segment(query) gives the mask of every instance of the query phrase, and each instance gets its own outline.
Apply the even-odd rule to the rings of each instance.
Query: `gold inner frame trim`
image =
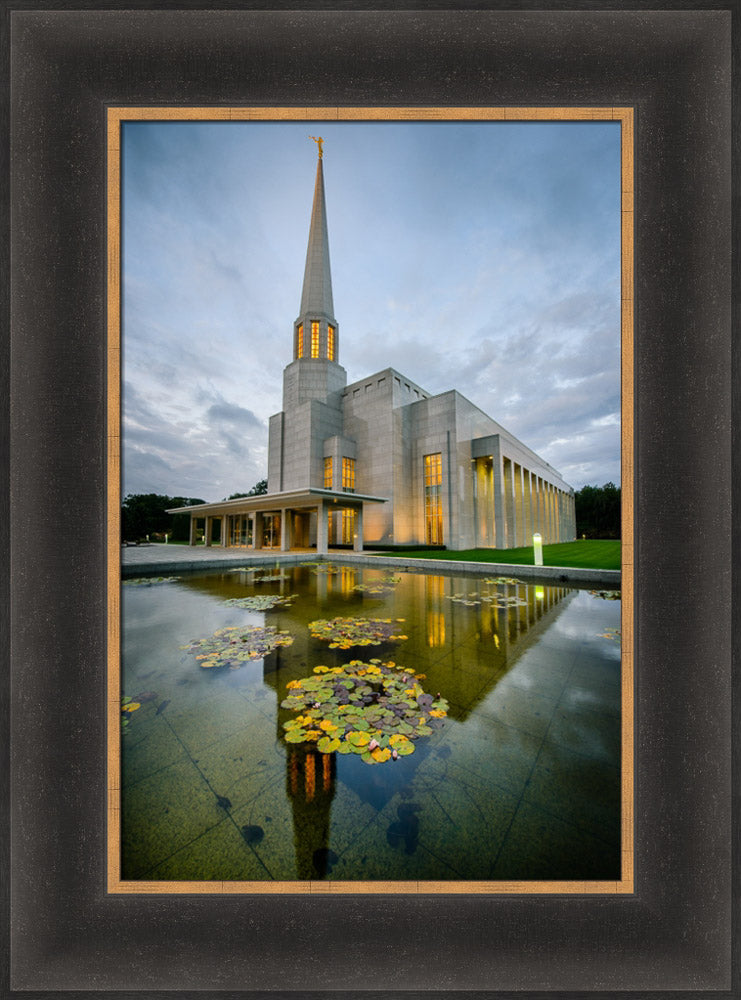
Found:
[[[108,107],[107,112],[107,538],[107,748],[108,892],[134,894],[346,894],[433,893],[456,894],[629,894],[634,892],[635,864],[634,817],[635,744],[634,641],[634,282],[635,116],[633,107]],[[622,605],[621,611],[622,657],[621,808],[622,874],[620,881],[489,881],[257,882],[189,881],[168,882],[122,881],[120,877],[120,655],[121,633],[120,621],[121,403],[121,124],[127,121],[308,121],[314,120],[340,121],[615,121],[621,124],[621,393]]]

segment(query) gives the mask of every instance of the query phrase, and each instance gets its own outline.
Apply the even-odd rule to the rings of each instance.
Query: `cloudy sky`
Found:
[[[551,463],[574,488],[620,481],[620,192],[619,123],[559,123],[133,122],[123,126],[124,422],[124,493],[160,493],[214,500],[249,489],[267,474],[268,417],[281,409],[282,370],[291,360],[293,322],[298,314],[316,166],[316,146],[308,135],[322,135],[335,315],[339,324],[340,358],[351,382],[391,365],[433,393],[455,388]]]

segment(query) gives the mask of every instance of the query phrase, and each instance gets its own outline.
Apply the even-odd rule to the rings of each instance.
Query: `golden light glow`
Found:
[[[311,321],[311,358],[319,358],[319,321]]]
[[[424,491],[425,513],[425,528],[426,544],[443,544],[442,504],[441,489],[442,484],[441,461],[441,452],[424,456]]]
[[[324,478],[323,482],[324,488],[331,489],[332,487],[333,465],[333,460],[331,456],[324,458]]]
[[[445,625],[444,612],[437,610],[428,610],[427,615],[427,642],[429,647],[433,648],[445,645]]]
[[[297,330],[297,358],[301,358],[303,355],[303,324],[299,324]]]
[[[315,764],[315,758],[313,754],[309,753],[305,759],[305,793],[307,802],[311,802],[314,798],[316,785]]]
[[[343,457],[342,462],[342,487],[345,492],[355,492],[355,459]]]
[[[332,325],[328,325],[328,339],[327,356],[329,360],[335,360],[335,329]]]
[[[356,521],[356,514],[355,510],[344,509],[342,512],[342,544],[352,544],[354,540],[355,527]]]

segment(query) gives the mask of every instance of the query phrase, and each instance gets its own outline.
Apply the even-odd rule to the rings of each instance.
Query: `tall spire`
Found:
[[[323,138],[311,136],[318,146],[318,161],[300,309],[300,313],[294,324],[294,360],[308,359],[312,361],[323,360],[337,363],[339,345],[338,326],[334,316],[323,173]]]
[[[305,317],[310,313],[333,318],[333,305],[324,186],[321,139],[316,139],[319,154],[308,244],[300,311],[301,317]]]

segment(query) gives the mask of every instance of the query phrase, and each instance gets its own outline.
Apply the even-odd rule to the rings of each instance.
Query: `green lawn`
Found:
[[[620,570],[621,566],[621,540],[580,540],[572,542],[547,545],[543,545],[543,563],[547,566],[576,567]],[[477,549],[457,551],[445,550],[405,550],[380,554],[385,555],[402,555],[414,558],[441,559],[499,563],[520,565],[525,564],[533,565],[533,547],[509,549]]]

